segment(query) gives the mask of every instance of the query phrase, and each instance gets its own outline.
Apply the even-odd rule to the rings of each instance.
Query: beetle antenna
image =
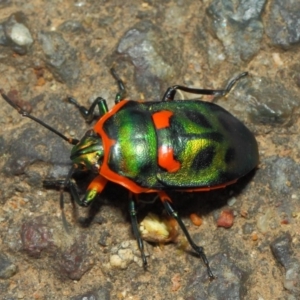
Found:
[[[0,92],[3,99],[16,110],[18,111],[18,113],[24,117],[26,117],[36,122],[46,128],[50,131],[54,133],[59,136],[66,141],[71,144],[74,145],[78,144],[79,140],[68,137],[67,137],[52,127],[41,120],[33,116],[27,111],[23,109],[18,105],[15,103],[5,94],[4,93],[2,89],[0,89]]]
[[[65,213],[64,210],[64,196],[63,198],[64,189],[70,185],[70,181],[76,167],[72,166],[67,176],[63,181],[60,187],[60,206],[62,219],[64,227],[66,230],[68,234],[69,232],[69,225],[66,219]]]

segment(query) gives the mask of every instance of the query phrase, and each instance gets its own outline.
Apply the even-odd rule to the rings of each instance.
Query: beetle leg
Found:
[[[73,165],[69,172],[65,180],[44,180],[43,182],[43,186],[46,187],[52,187],[54,186],[59,188],[60,192],[60,206],[62,219],[64,227],[68,233],[69,231],[68,222],[67,222],[64,211],[64,200],[63,193],[65,189],[65,188],[69,188],[71,184],[76,185],[70,181],[70,179],[72,176],[74,172],[74,167]]]
[[[182,230],[188,241],[191,246],[195,251],[202,259],[204,263],[206,266],[208,274],[211,280],[215,278],[210,268],[208,260],[204,252],[204,251],[203,247],[196,245],[194,241],[192,239],[187,229],[182,220],[179,216],[177,212],[173,209],[170,203],[171,203],[171,199],[169,197],[165,192],[162,191],[158,193],[161,200],[168,214],[174,218],[175,218]]]
[[[100,175],[99,175],[95,177],[89,185],[86,192],[85,196],[81,199],[79,199],[77,190],[76,189],[77,197],[77,201],[76,198],[74,200],[81,206],[88,206],[94,200],[96,196],[102,192],[107,183],[107,179],[104,177]],[[73,197],[73,193],[72,190],[74,186],[75,188],[74,182],[73,185],[70,186],[70,190]]]
[[[116,81],[119,89],[119,91],[116,95],[115,100],[115,104],[116,104],[125,99],[126,95],[126,91],[125,86],[121,78],[119,77],[114,68],[111,68],[110,70],[112,75]]]
[[[89,109],[85,108],[87,107],[82,106],[72,97],[68,97],[67,100],[78,108],[80,112],[86,121],[87,123],[91,123],[93,121],[94,117],[94,113],[96,106],[98,106],[99,112],[100,117],[101,117],[108,112],[108,108],[107,105],[106,100],[101,97],[97,97],[93,102]]]
[[[98,106],[99,112],[100,117],[101,117],[108,112],[108,107],[106,101],[106,100],[101,97],[97,97],[93,102],[89,109],[85,107],[80,105],[73,97],[67,97],[68,101],[77,107],[87,123],[91,123],[93,121],[94,117],[94,111],[96,107],[97,106]],[[112,75],[116,81],[119,89],[119,92],[116,94],[115,101],[116,104],[123,100],[124,100],[126,94],[126,90],[123,82],[116,72],[112,67],[110,71]]]
[[[203,89],[191,88],[179,85],[176,85],[168,88],[164,95],[162,99],[162,101],[167,101],[174,100],[175,95],[177,90],[179,90],[190,93],[195,94],[207,95],[220,96],[224,96],[230,92],[230,91],[237,81],[244,77],[248,75],[248,74],[249,73],[245,72],[240,74],[228,82],[228,83],[225,89],[218,90],[216,89]]]
[[[147,260],[145,254],[143,241],[141,237],[140,232],[138,228],[137,213],[135,206],[135,201],[133,200],[133,196],[131,192],[129,195],[129,212],[131,220],[132,225],[132,229],[135,237],[137,241],[139,249],[141,253],[144,269],[148,268],[147,267]]]
[[[96,196],[102,192],[107,182],[107,179],[100,175],[97,175],[89,185],[87,189],[87,191],[82,199],[80,199],[80,196],[78,192],[76,182],[75,184],[72,180],[71,182],[69,175],[65,180],[47,180],[43,181],[44,186],[46,187],[55,186],[59,188],[61,193],[60,200],[60,206],[63,211],[64,206],[63,197],[63,192],[65,188],[69,189],[72,197],[79,206],[83,206],[84,207],[89,206],[91,202],[95,199]]]
[[[68,223],[65,216],[64,209],[64,202],[63,193],[66,186],[65,185],[65,180],[44,180],[43,182],[43,186],[47,188],[52,187],[54,187],[59,188],[60,192],[60,206],[62,219],[64,228],[68,231]]]

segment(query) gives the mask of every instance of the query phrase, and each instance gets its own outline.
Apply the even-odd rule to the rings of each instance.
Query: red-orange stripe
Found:
[[[168,172],[173,173],[179,170],[181,166],[180,162],[176,161],[174,158],[174,153],[173,149],[167,146],[161,146],[158,150],[158,162],[159,166],[167,170]]]
[[[174,114],[170,111],[166,110],[161,110],[163,111],[155,112],[152,116],[153,122],[156,129],[162,129],[170,126],[169,118]]]

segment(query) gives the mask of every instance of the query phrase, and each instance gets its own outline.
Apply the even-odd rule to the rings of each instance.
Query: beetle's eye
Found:
[[[82,171],[86,170],[86,166],[84,164],[80,164],[79,166],[79,170],[83,170]]]
[[[83,164],[78,164],[76,165],[76,169],[77,169],[81,171],[86,171],[87,169],[85,165]]]

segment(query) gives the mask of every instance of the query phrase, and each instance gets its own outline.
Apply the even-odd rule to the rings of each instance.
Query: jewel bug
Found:
[[[173,100],[177,90],[200,95],[225,96],[239,79],[247,75],[245,72],[230,81],[225,89],[218,90],[198,89],[177,85],[168,88],[161,101],[149,102],[125,100],[126,91],[123,82],[113,69],[110,70],[118,85],[119,90],[115,99],[115,106],[109,110],[105,99],[98,97],[88,109],[78,104],[76,100],[70,97],[69,101],[78,108],[85,120],[89,123],[94,119],[94,111],[98,106],[99,118],[93,128],[86,133],[81,140],[67,137],[20,107],[1,91],[2,98],[22,115],[29,118],[45,127],[73,145],[70,158],[73,165],[65,180],[52,181],[61,187],[61,206],[63,201],[63,189],[68,188],[73,199],[81,206],[88,206],[103,190],[108,181],[116,183],[126,188],[129,192],[129,210],[133,232],[138,244],[145,268],[147,263],[142,239],[138,227],[135,197],[142,193],[156,193],[160,199],[167,213],[177,221],[192,248],[202,259],[207,268],[209,278],[214,278],[204,251],[203,247],[196,245],[178,214],[173,208],[171,199],[167,194],[168,190],[192,192],[205,191],[222,188],[234,183],[257,166],[258,162],[258,147],[255,137],[244,124],[227,111],[216,104],[197,99],[189,100]],[[71,179],[76,168],[93,172],[95,177],[89,185],[83,198],[80,198],[76,185]]]

